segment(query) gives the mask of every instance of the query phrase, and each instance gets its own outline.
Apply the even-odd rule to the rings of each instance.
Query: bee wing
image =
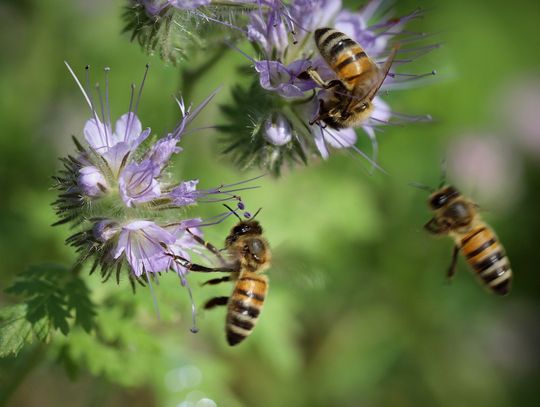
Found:
[[[301,252],[291,248],[291,245],[284,242],[275,247],[272,252],[272,264],[270,268],[267,272],[271,285],[276,283],[276,285],[294,288],[300,290],[322,290],[326,287],[328,279],[327,273],[315,262],[311,256],[306,256]]]
[[[381,67],[374,61],[369,58],[370,64],[373,64],[374,68],[377,72],[377,75],[374,75],[370,78],[369,83],[364,83],[364,86],[357,86],[354,93],[334,90],[335,94],[357,101],[358,103],[363,102],[368,98],[371,102],[377,94],[380,88],[383,84],[388,74],[396,54],[399,46],[395,46],[389,56],[385,61],[384,65]]]
[[[387,76],[399,48],[399,44],[393,47],[391,52],[389,56],[386,60],[384,64],[381,68],[376,68],[380,70],[379,71],[378,80],[377,81],[367,95],[370,101],[374,98],[382,85]]]

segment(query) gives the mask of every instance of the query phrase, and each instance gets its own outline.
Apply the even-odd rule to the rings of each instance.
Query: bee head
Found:
[[[430,196],[429,201],[429,205],[433,210],[439,209],[448,204],[455,199],[460,195],[459,191],[455,188],[451,186],[446,186],[441,189]]]
[[[246,221],[242,221],[235,225],[232,229],[230,234],[236,235],[238,236],[256,234],[262,234],[262,228],[258,221],[252,220],[248,220]]]
[[[256,235],[262,235],[262,228],[258,221],[252,220],[245,220],[247,221],[242,221],[238,223],[234,226],[226,239],[226,246],[229,246],[238,240],[241,236]]]

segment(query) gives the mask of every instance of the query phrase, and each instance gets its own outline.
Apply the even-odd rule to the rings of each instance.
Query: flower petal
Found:
[[[121,142],[126,142],[129,144],[140,136],[142,130],[142,126],[140,121],[136,115],[132,111],[123,115],[116,121],[115,126],[115,130],[113,138],[115,144]]]
[[[159,140],[152,146],[147,155],[147,159],[153,162],[157,166],[161,169],[163,169],[170,159],[173,154],[178,153],[183,150],[177,146],[178,139],[170,135],[166,137]]]
[[[329,155],[328,148],[327,148],[325,139],[323,136],[323,128],[319,126],[312,126],[312,135],[314,136],[314,140],[317,148],[323,159],[328,159]]]
[[[390,106],[382,99],[380,97],[376,96],[373,101],[374,110],[371,115],[371,119],[376,119],[377,122],[388,122],[392,114]]]
[[[183,182],[177,187],[172,190],[169,195],[172,199],[174,204],[180,206],[184,206],[191,205],[196,203],[196,199],[201,196],[196,192],[196,187],[199,181],[200,180],[192,180]]]
[[[105,193],[104,189],[107,188],[107,183],[105,178],[98,168],[94,166],[88,166],[80,168],[79,173],[78,184],[81,189],[86,196],[94,197],[103,196]]]
[[[260,85],[265,89],[276,92],[284,97],[303,97],[305,91],[315,88],[315,84],[310,80],[301,80],[296,77],[310,66],[310,62],[306,60],[299,60],[294,62],[288,67],[277,61],[262,60],[255,63],[255,69],[260,75]]]
[[[154,164],[151,160],[144,160],[140,163],[134,162],[128,165],[122,172],[119,178],[119,185],[121,198],[127,206],[131,207],[138,203],[148,202],[160,196],[161,194],[160,183],[155,179],[160,173],[160,168]]]
[[[83,132],[86,140],[91,147],[97,152],[101,154],[107,151],[110,146],[112,146],[110,138],[112,133],[110,128],[107,127],[98,119],[93,118],[88,120],[85,124]]]
[[[355,144],[357,140],[357,136],[355,131],[351,128],[338,129],[334,129],[327,127],[323,130],[324,138],[328,144],[335,148],[347,148]]]
[[[155,273],[167,271],[170,267],[172,262],[171,257],[166,254],[162,244],[168,245],[172,244],[176,241],[176,237],[171,233],[152,222],[143,220],[137,220],[124,225],[120,234],[114,256],[115,260],[124,254],[134,273],[138,277],[147,272]]]

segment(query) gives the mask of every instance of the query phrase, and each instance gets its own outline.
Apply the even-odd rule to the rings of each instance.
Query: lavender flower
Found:
[[[394,71],[420,55],[438,46],[436,45],[414,45],[426,36],[422,33],[408,32],[404,28],[407,23],[422,14],[417,10],[400,18],[392,18],[391,14],[381,15],[382,0],[371,0],[358,12],[343,10],[341,0],[293,0],[287,7],[281,1],[268,1],[257,10],[251,13],[247,30],[248,36],[260,60],[244,54],[251,62],[258,77],[257,84],[248,89],[239,86],[234,89],[235,106],[223,106],[223,112],[236,123],[221,128],[228,133],[225,150],[241,166],[246,167],[254,163],[277,174],[282,163],[307,162],[307,158],[314,153],[325,159],[329,157],[330,150],[350,148],[366,158],[376,167],[377,151],[376,130],[391,121],[406,122],[430,119],[427,117],[411,117],[393,112],[380,96],[390,89],[401,87],[407,82],[432,74],[416,75],[398,73]],[[362,123],[362,128],[372,143],[371,159],[356,147],[357,137],[355,129],[331,129],[320,123],[313,123],[319,108],[319,100],[327,91],[321,88],[304,73],[311,66],[326,80],[336,79],[335,74],[320,56],[312,36],[314,30],[325,26],[334,27],[361,44],[367,54],[378,63],[384,63],[395,42],[401,45],[396,59],[374,102],[375,109],[369,119]],[[286,131],[290,137],[268,137],[268,125],[278,115],[291,127]],[[251,133],[240,132],[241,127],[252,128]]]
[[[202,201],[240,199],[235,193],[246,188],[240,187],[232,189],[225,185],[203,190],[197,190],[199,180],[170,181],[163,174],[172,156],[183,151],[178,145],[187,126],[214,96],[215,91],[196,108],[186,107],[182,99],[177,100],[182,116],[180,122],[167,136],[160,139],[145,149],[140,145],[150,134],[150,128],[143,130],[136,112],[148,70],[148,65],[136,101],[132,100],[136,89],[132,86],[130,111],[119,118],[113,130],[109,106],[100,106],[102,114],[100,118],[89,91],[82,86],[70,66],[66,64],[82,92],[90,108],[91,117],[83,128],[87,146],[74,139],[78,153],[63,159],[64,168],[56,178],[56,186],[60,193],[58,199],[54,204],[59,220],[56,224],[68,224],[80,230],[66,241],[76,248],[80,255],[79,264],[93,258],[92,272],[99,268],[103,279],[108,280],[114,271],[118,280],[123,269],[128,271],[127,275],[133,287],[135,282],[150,285],[157,273],[172,271],[178,274],[183,285],[187,284],[185,278],[186,268],[174,261],[171,254],[177,254],[189,261],[191,252],[199,250],[200,244],[193,239],[193,235],[201,235],[202,220],[198,218],[178,220],[178,210]],[[175,211],[175,221],[171,222],[170,209]],[[108,80],[105,98],[108,104]],[[99,93],[98,100],[103,99]]]

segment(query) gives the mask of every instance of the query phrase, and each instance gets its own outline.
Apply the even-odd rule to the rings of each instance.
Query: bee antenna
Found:
[[[241,217],[236,213],[236,211],[231,208],[226,204],[222,204],[232,213],[241,221],[242,221]]]
[[[416,182],[409,182],[408,185],[412,187],[427,191],[431,193],[435,193],[435,189],[424,184]]]
[[[263,207],[259,208],[256,212],[251,218],[253,220],[259,213],[262,209],[262,208]]]

